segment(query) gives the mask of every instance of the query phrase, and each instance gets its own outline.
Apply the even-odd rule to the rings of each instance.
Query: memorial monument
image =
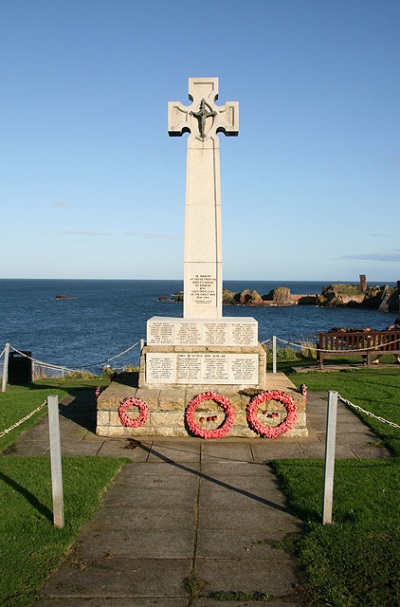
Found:
[[[254,318],[222,317],[222,240],[219,133],[237,137],[239,128],[239,102],[228,102],[221,106],[215,104],[218,97],[218,78],[189,78],[189,98],[193,102],[188,107],[179,102],[170,102],[168,108],[168,130],[170,136],[180,136],[186,132],[190,133],[187,142],[186,189],[184,251],[184,292],[183,319],[163,317],[152,317],[147,324],[147,344],[142,352],[139,385],[145,386],[193,384],[198,385],[211,385],[218,384],[262,387],[265,381],[265,351],[258,342],[258,324]]]
[[[168,131],[171,136],[180,136],[187,132],[187,153],[184,258],[184,295],[183,318],[167,317],[153,317],[148,320],[146,345],[141,350],[139,374],[118,378],[104,391],[99,394],[97,402],[97,434],[103,436],[126,437],[151,436],[193,436],[216,439],[226,435],[253,438],[259,436],[273,438],[284,434],[298,437],[307,435],[305,399],[284,374],[266,374],[266,352],[258,341],[258,322],[253,318],[224,317],[222,311],[222,246],[219,135],[236,136],[239,129],[239,107],[237,102],[228,102],[221,106],[217,105],[218,78],[189,78],[189,95],[192,105],[186,106],[179,102],[170,102],[168,109]]]

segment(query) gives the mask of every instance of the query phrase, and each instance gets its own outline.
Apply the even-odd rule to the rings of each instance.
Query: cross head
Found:
[[[214,145],[218,146],[218,140],[217,133],[222,132],[228,136],[237,136],[239,128],[239,102],[227,102],[222,106],[218,106],[214,103],[218,98],[218,78],[189,78],[189,98],[192,102],[191,106],[186,106],[179,102],[168,102],[168,131],[170,136],[180,136],[186,132],[190,133],[189,139],[192,145],[196,144],[200,147],[206,145],[207,141],[213,141]]]

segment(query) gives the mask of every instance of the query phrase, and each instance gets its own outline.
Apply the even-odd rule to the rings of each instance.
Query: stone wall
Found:
[[[97,435],[125,438],[131,437],[160,436],[181,437],[190,436],[185,423],[185,409],[193,397],[201,393],[211,391],[221,394],[229,400],[235,411],[235,422],[227,437],[236,437],[255,438],[259,436],[249,427],[246,417],[246,407],[251,397],[241,391],[235,386],[189,386],[154,388],[140,388],[130,385],[129,373],[121,376],[99,395],[97,406]],[[265,386],[266,390],[279,390],[289,394],[295,401],[298,411],[298,418],[294,428],[281,437],[300,437],[307,436],[306,419],[306,401],[284,374],[268,374]],[[119,419],[118,410],[120,404],[124,399],[130,397],[139,398],[145,402],[149,411],[147,422],[142,427],[132,428],[124,426]],[[225,414],[219,406],[208,400],[203,406],[204,429],[214,429],[223,423]],[[275,417],[274,424],[282,422],[286,416],[286,411],[281,403],[271,403]],[[132,418],[138,417],[138,407],[132,407]],[[207,417],[216,417],[218,419],[207,421]],[[202,415],[199,407],[198,413]]]

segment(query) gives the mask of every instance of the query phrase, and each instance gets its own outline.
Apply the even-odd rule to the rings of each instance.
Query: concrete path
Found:
[[[262,462],[269,459],[286,458],[323,457],[326,413],[326,394],[309,394],[307,408],[309,437],[300,439],[223,439],[219,441],[204,441],[192,438],[179,439],[115,440],[96,436],[93,432],[95,421],[94,400],[84,393],[68,404],[61,405],[61,435],[63,453],[67,455],[128,456],[136,463],[126,465],[104,498],[104,504],[78,538],[79,547],[48,580],[35,607],[215,607],[222,604],[228,607],[259,607],[260,593],[270,596],[269,607],[299,607],[301,603],[296,590],[297,581],[293,564],[280,542],[301,530],[301,523],[290,513],[285,499],[270,468]],[[337,456],[344,458],[384,457],[388,454],[370,430],[350,411],[339,404],[337,435]],[[48,453],[48,436],[47,421],[44,417],[35,428],[26,434],[8,455],[42,455]],[[241,593],[239,600],[219,601],[217,593]]]

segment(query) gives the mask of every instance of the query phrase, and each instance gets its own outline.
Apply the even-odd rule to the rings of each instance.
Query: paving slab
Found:
[[[191,607],[259,607],[264,604],[269,607],[300,607],[300,603],[291,601],[287,594],[281,599],[275,599],[273,598],[265,603],[259,601],[261,600],[250,600],[246,599],[240,600],[221,600],[208,597],[195,598],[191,604]],[[62,603],[60,607],[64,607]],[[131,606],[135,607],[135,605]]]
[[[74,598],[78,607],[82,598],[107,598],[111,607],[113,606],[113,600],[127,597],[134,598],[184,598],[188,596],[182,581],[191,574],[192,559],[176,559],[154,558],[150,559],[122,557],[115,555],[104,555],[102,559],[89,561],[78,566],[68,565],[61,567],[57,573],[51,577],[43,589],[43,594],[52,599],[67,598]]]
[[[104,438],[99,447],[97,455],[104,457],[126,457],[138,462],[146,462],[149,456],[149,451],[137,445],[136,441],[132,442],[128,442],[124,440],[104,440]]]
[[[281,441],[272,444],[270,440],[266,439],[263,443],[257,443],[251,444],[252,455],[255,462],[264,462],[273,459],[287,459],[304,457],[302,450],[298,442]],[[303,440],[308,441],[308,438]]]
[[[202,445],[202,462],[253,462],[253,456],[250,444],[249,442],[235,441],[222,443],[217,441],[205,441]]]
[[[280,599],[288,597],[293,593],[297,580],[289,556],[278,549],[273,556],[274,561],[256,560],[250,558],[246,560],[240,560],[240,565],[228,560],[212,559],[198,559],[196,563],[196,571],[199,576],[206,581],[208,594],[215,592],[236,592],[251,593],[255,592],[266,593]],[[234,575],[231,574],[234,569]]]
[[[71,598],[67,597],[57,597],[57,599],[50,598],[39,600],[36,604],[37,607],[188,607],[188,602],[187,598],[181,598],[177,597],[170,599],[163,597],[153,597],[149,598],[145,597],[136,598],[128,597],[121,598],[115,597],[111,599],[102,597],[79,597],[79,600],[75,597]],[[240,603],[234,602],[235,607],[240,607]],[[252,607],[252,603],[246,603],[246,606]],[[282,607],[280,606],[269,603],[273,607]],[[297,607],[290,605],[286,604],[285,607]],[[219,600],[216,607],[221,607]],[[254,607],[261,607],[258,602]],[[223,604],[229,607],[228,603]]]
[[[176,441],[154,440],[149,457],[149,461],[164,461],[171,460],[175,462],[198,462],[200,457],[201,447],[201,442],[198,438],[191,441]]]

